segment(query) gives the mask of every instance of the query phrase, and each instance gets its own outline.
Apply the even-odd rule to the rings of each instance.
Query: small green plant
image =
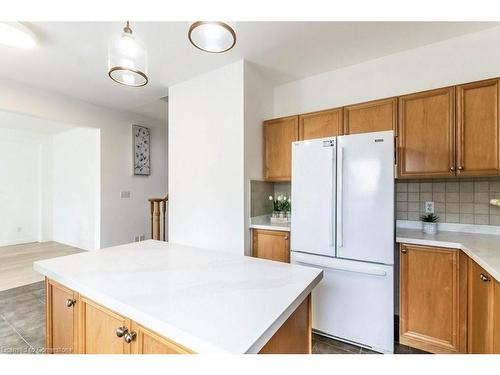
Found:
[[[422,215],[421,214],[420,219],[422,222],[435,223],[439,221],[439,217],[436,215],[431,213],[429,214]]]
[[[292,210],[291,209],[291,203],[290,199],[285,196],[279,195],[276,200],[271,196],[269,196],[269,200],[273,201],[273,210],[277,212],[288,211]]]

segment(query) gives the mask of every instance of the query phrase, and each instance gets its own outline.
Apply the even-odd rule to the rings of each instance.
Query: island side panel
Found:
[[[312,324],[311,301],[311,295],[310,293],[265,345],[258,354],[312,354]]]

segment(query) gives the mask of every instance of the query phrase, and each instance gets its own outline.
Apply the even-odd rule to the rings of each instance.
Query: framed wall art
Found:
[[[150,129],[146,127],[137,125],[133,125],[133,154],[134,156],[133,161],[134,171],[134,175],[144,175],[148,176],[151,172],[150,161]]]

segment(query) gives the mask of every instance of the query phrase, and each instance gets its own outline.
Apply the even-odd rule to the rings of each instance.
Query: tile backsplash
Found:
[[[251,182],[251,208],[250,213],[251,217],[269,214],[273,212],[273,206],[272,201],[269,200],[269,196],[277,197],[279,195],[290,197],[291,187],[291,182],[272,182],[253,180]]]
[[[409,180],[397,180],[395,185],[396,197],[396,218],[400,220],[419,220],[420,215],[425,213],[425,201],[433,201],[435,213],[443,223],[454,223],[488,225],[500,225],[500,207],[490,205],[489,201],[493,198],[500,198],[500,178],[495,176],[490,178],[431,179]]]

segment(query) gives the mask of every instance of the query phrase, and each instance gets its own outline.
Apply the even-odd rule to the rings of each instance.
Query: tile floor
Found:
[[[0,292],[0,354],[40,353],[44,351],[45,337],[45,294],[44,281],[35,283],[11,289]]]
[[[43,353],[45,340],[45,291],[43,281],[0,292],[0,354],[39,353]],[[373,351],[313,334],[313,354],[376,354]],[[403,345],[395,344],[395,354],[418,354],[423,352]]]

